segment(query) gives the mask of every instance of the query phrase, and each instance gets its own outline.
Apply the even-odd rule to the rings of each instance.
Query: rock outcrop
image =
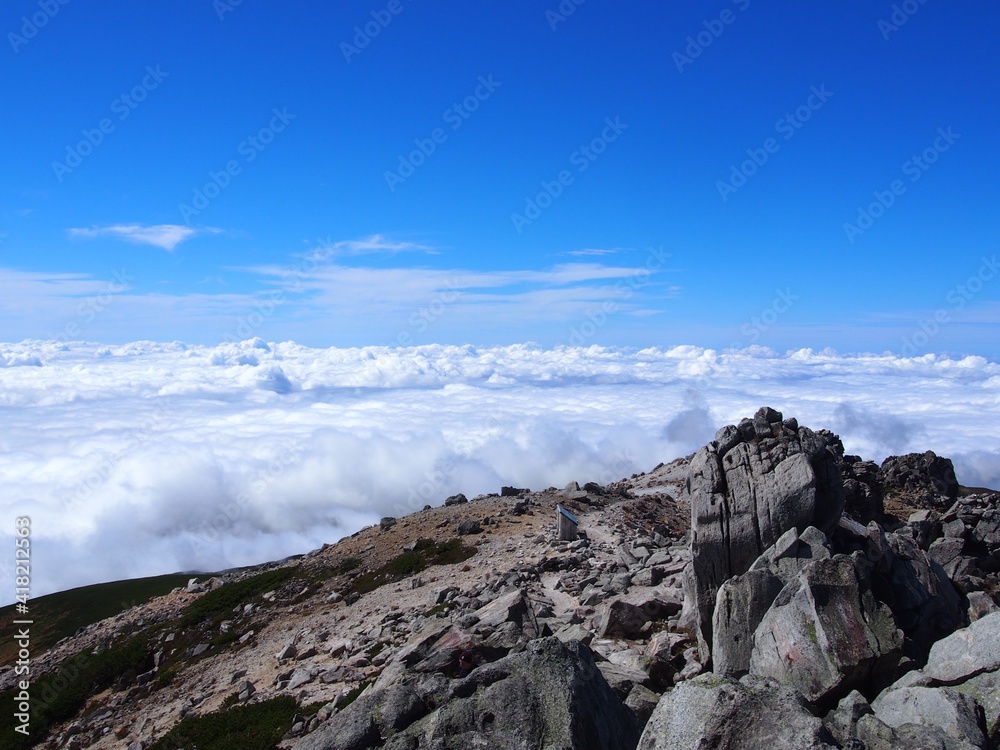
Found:
[[[295,745],[295,750],[364,750],[368,748],[514,748],[533,747],[576,748],[583,750],[633,750],[641,733],[639,718],[617,698],[596,665],[588,648],[577,641],[565,644],[553,637],[531,642],[525,651],[476,668],[469,676],[452,682],[436,674],[417,679],[403,675],[400,682],[376,686]]]
[[[764,407],[751,419],[745,419],[737,426],[729,425],[718,431],[715,440],[698,451],[691,460],[687,488],[691,506],[692,563],[686,583],[688,589],[689,621],[697,630],[705,661],[709,658],[712,635],[712,618],[718,590],[731,577],[745,573],[759,556],[791,528],[803,531],[810,525],[829,533],[840,517],[844,504],[844,491],[833,446],[840,443],[833,436],[799,427],[795,420],[783,420],[780,412]]]
[[[872,592],[866,563],[843,554],[809,564],[782,590],[754,633],[750,667],[751,674],[772,678],[784,685],[793,687],[812,704],[820,704],[843,697],[854,688],[889,684],[894,678],[902,652],[902,634],[897,629],[889,608],[877,601]]]
[[[836,746],[830,733],[797,694],[773,681],[752,677],[745,677],[739,681],[704,675],[680,685],[661,699],[649,720],[639,742],[639,750],[675,750],[700,748],[722,750],[833,750]]]
[[[883,461],[880,470],[880,483],[887,492],[903,492],[918,502],[945,507],[957,498],[959,486],[951,459],[937,456],[932,450],[921,453],[913,453],[900,456],[890,456]]]

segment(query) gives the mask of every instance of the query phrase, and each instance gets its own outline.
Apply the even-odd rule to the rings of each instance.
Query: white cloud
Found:
[[[586,248],[577,250],[568,251],[564,254],[574,256],[603,256],[615,254],[623,251],[623,248]]]
[[[102,237],[112,237],[138,244],[147,244],[172,252],[178,244],[199,234],[218,234],[221,230],[212,227],[196,228],[183,225],[166,224],[145,226],[133,224],[83,228],[70,228],[67,233],[72,237],[92,239]]]
[[[343,240],[335,241],[330,238],[326,238],[320,242],[318,247],[306,256],[320,261],[324,261],[336,256],[353,256],[382,253],[387,254],[393,254],[401,252],[420,251],[436,254],[437,250],[431,246],[412,242],[398,241],[391,240],[380,234],[375,234],[359,240]]]
[[[839,430],[848,451],[879,461],[891,453],[932,449],[955,460],[961,482],[971,485],[1000,486],[1000,439],[994,430],[1000,416],[1000,366],[981,358],[846,356],[803,349],[783,356],[762,350],[720,353],[692,346],[634,351],[603,348],[512,346],[481,349],[438,345],[410,348],[317,349],[256,339],[211,347],[146,342],[109,346],[30,341],[0,345],[0,363],[37,365],[0,368],[0,405],[5,417],[0,443],[0,509],[5,516],[31,515],[38,554],[34,568],[36,593],[107,579],[180,570],[214,570],[307,551],[387,515],[401,515],[460,491],[472,496],[507,484],[541,488],[574,480],[609,482],[688,453],[710,437],[713,429],[768,404],[812,427]]]

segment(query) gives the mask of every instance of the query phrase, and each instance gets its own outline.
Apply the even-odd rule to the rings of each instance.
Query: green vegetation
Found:
[[[53,726],[74,716],[86,703],[91,696],[116,685],[122,677],[130,682],[136,675],[153,669],[152,649],[148,635],[138,635],[127,639],[96,655],[85,651],[63,661],[57,671],[33,681],[30,688],[31,702],[30,737],[14,732],[15,720],[11,711],[0,712],[0,750],[32,747],[45,736]],[[16,691],[8,691],[0,695],[3,706],[13,706]]]
[[[418,540],[414,550],[401,553],[378,569],[358,577],[351,585],[348,591],[363,594],[375,590],[383,585],[397,581],[421,571],[430,566],[452,564],[465,561],[476,553],[476,548],[464,546],[458,538],[442,542],[425,539]]]
[[[428,618],[435,617],[439,614],[449,611],[452,607],[450,603],[444,602],[434,606],[423,613],[423,616]]]
[[[105,583],[73,589],[31,599],[30,614],[35,623],[32,629],[32,651],[38,655],[63,638],[73,635],[81,628],[127,610],[133,606],[146,603],[151,599],[168,593],[178,586],[185,586],[191,576],[176,574]],[[16,616],[14,605],[0,608],[0,664],[11,664],[16,660],[17,647],[13,640],[16,628],[12,623]]]
[[[162,738],[152,745],[150,750],[185,750],[192,747],[201,750],[273,750],[290,727],[297,710],[296,701],[288,695],[253,704],[231,707],[221,711],[200,716],[185,718]]]
[[[215,620],[220,621],[230,616],[236,607],[258,599],[262,594],[279,588],[294,577],[297,569],[290,567],[283,567],[264,572],[238,581],[226,584],[206,593],[190,604],[184,611],[177,625],[182,628],[196,626],[207,620]]]

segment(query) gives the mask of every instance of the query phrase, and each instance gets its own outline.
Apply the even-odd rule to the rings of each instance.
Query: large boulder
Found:
[[[886,494],[902,494],[909,500],[928,507],[936,506],[945,507],[957,497],[959,486],[952,461],[947,458],[937,456],[933,451],[886,457],[880,468],[880,480]]]
[[[816,560],[830,558],[827,537],[814,527],[810,527],[800,536],[795,528],[790,529],[760,556],[746,573],[731,578],[719,588],[713,618],[713,670],[716,674],[739,676],[746,673],[749,668],[755,630],[784,586],[795,578],[802,569]]]
[[[891,608],[897,624],[907,637],[907,655],[922,663],[932,644],[966,624],[966,615],[959,595],[943,568],[921,549],[912,537],[894,533],[884,534],[870,526],[869,533],[871,538],[882,537],[877,541],[881,554],[873,580],[876,596]]]
[[[927,664],[923,671],[934,683],[947,685],[960,683],[980,673],[1000,670],[1000,611],[986,616],[974,622],[966,628],[959,630],[934,644],[930,651]]]
[[[794,687],[812,704],[822,704],[841,698],[855,688],[874,683],[881,688],[893,681],[902,650],[903,635],[897,629],[890,610],[876,599],[872,592],[866,563],[860,553],[818,560],[807,566],[782,590],[754,633],[750,667],[750,674],[772,678],[784,685]]]
[[[691,460],[686,487],[691,502],[691,540],[692,562],[686,574],[686,624],[696,629],[705,659],[712,643],[712,618],[718,590],[725,581],[748,570],[755,560],[790,528],[803,532],[810,525],[829,534],[844,509],[844,487],[837,465],[841,441],[830,433],[816,433],[792,420],[783,420],[780,413],[765,407],[739,425],[722,427],[713,441],[698,451]]]
[[[880,481],[879,466],[871,461],[863,461],[857,456],[845,456],[839,467],[844,482],[845,498],[845,512],[861,523],[866,524],[881,517],[884,512],[883,490]]]
[[[465,678],[441,682],[441,676],[402,676],[403,683],[370,690],[294,746],[295,750],[365,750],[376,747],[409,748],[498,748],[502,750],[529,747],[634,750],[641,732],[640,719],[617,697],[599,671],[588,648],[579,642],[565,644],[552,637],[530,642],[524,651],[478,667]],[[433,691],[422,691],[418,681],[437,678]],[[392,706],[385,704],[395,688]]]
[[[907,725],[916,725],[922,727],[938,727],[950,738],[965,742],[976,748],[984,747],[985,737],[976,702],[972,697],[948,688],[909,687],[884,692],[872,704],[875,716],[884,723],[895,728]]]
[[[639,742],[639,750],[761,750],[825,750],[834,748],[829,733],[796,693],[772,681],[746,676],[739,681],[719,678],[713,675],[703,675],[690,681],[684,682],[663,696],[652,713]]]

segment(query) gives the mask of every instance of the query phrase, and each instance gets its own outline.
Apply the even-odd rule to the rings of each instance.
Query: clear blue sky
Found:
[[[1000,123],[997,52],[1000,12],[995,4],[904,3],[893,20],[893,3],[855,0],[780,5],[754,0],[672,3],[533,0],[476,3],[423,0],[267,3],[263,1],[16,2],[0,10],[3,103],[0,190],[0,341],[58,338],[113,342],[147,339],[207,343],[256,336],[320,346],[407,343],[671,345],[805,347],[917,354],[940,352],[1000,356],[1000,271],[992,263],[1000,248]],[[893,203],[867,226],[857,216],[878,194]],[[546,184],[558,195],[535,214],[525,206]],[[229,167],[223,185],[206,204],[194,198]],[[409,160],[419,141],[432,154]]]

